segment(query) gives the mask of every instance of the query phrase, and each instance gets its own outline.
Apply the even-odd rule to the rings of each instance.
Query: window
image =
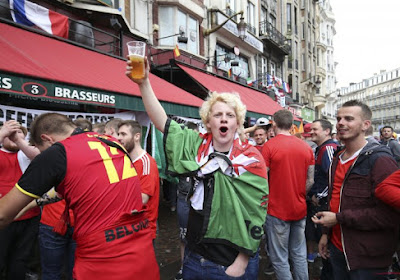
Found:
[[[267,8],[266,10],[263,6],[261,9],[260,22],[266,22],[267,20]]]
[[[236,9],[235,0],[226,0],[227,9],[229,7],[230,10],[235,11],[236,11]]]
[[[175,7],[165,6],[159,6],[159,22],[161,27],[159,33],[159,37],[164,37],[180,33],[178,32],[184,31],[186,36],[188,37],[188,43],[179,43],[179,48],[183,49],[195,54],[199,54],[198,40],[199,36],[198,31],[198,22],[195,18],[184,12],[180,10]],[[177,40],[178,35],[171,37],[159,40],[159,45],[164,46],[174,46],[178,43]]]
[[[305,28],[305,24],[306,23],[302,22],[302,40],[305,40],[305,32],[306,34]]]
[[[253,3],[249,2],[248,1],[247,10],[247,18],[248,24],[252,26],[253,28],[252,27],[252,31],[255,26],[255,5]],[[254,31],[255,33],[255,30]]]
[[[148,27],[148,22],[147,20],[143,20],[143,15],[147,15],[149,13],[148,8],[147,2],[146,2],[139,0],[130,0],[130,13],[131,17],[130,19],[131,27],[145,34],[149,34]]]
[[[286,16],[287,20],[287,31],[290,32],[291,32],[292,28],[291,15],[291,5],[289,2],[287,5],[287,12]]]
[[[270,24],[274,27],[276,27],[276,20],[275,16],[274,16],[271,14],[269,14],[269,16],[268,20]]]
[[[297,7],[294,7],[294,23],[295,33],[297,36],[298,32],[297,19]]]
[[[249,70],[248,59],[244,57],[241,56],[237,57],[233,52],[231,48],[230,49],[226,48],[225,47],[220,45],[216,45],[216,64],[217,68],[222,70],[227,71],[231,69],[233,75],[242,77],[243,78],[247,79],[249,76]],[[231,67],[231,61],[234,61],[232,60],[239,61],[239,66]],[[227,61],[226,60],[225,62],[226,58],[228,58]]]
[[[271,75],[275,76],[276,74],[276,64],[273,62],[271,62],[271,72],[270,70]]]

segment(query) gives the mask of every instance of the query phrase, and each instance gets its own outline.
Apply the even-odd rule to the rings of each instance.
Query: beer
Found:
[[[131,77],[134,79],[140,79],[144,78],[145,75],[144,58],[143,56],[134,55],[130,55],[129,57],[131,62],[132,69],[131,73]]]

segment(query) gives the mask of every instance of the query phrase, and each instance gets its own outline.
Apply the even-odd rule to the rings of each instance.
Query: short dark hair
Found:
[[[314,120],[313,123],[319,122],[320,123],[323,130],[325,130],[329,129],[329,135],[333,134],[332,133],[332,124],[328,121],[324,119],[316,119],[318,120]]]
[[[136,135],[134,134],[138,133],[142,134],[142,128],[140,124],[135,120],[122,120],[124,121],[120,121],[118,125],[118,129],[123,126],[125,125],[129,127],[132,135]]]
[[[78,127],[82,128],[85,131],[92,131],[92,124],[88,119],[82,118],[77,118],[74,122],[74,124]]]
[[[278,110],[280,111],[275,112],[273,118],[276,125],[279,129],[288,130],[290,130],[293,124],[293,116],[291,112],[289,110],[285,109]]]
[[[257,130],[261,129],[264,130],[265,134],[267,131],[266,126],[257,126],[254,130],[254,132]]]
[[[383,131],[383,129],[388,128],[390,128],[392,131],[393,133],[394,130],[392,126],[386,125],[383,127],[382,127],[381,131]]]
[[[351,107],[356,106],[361,108],[362,112],[362,118],[365,120],[371,120],[372,116],[372,112],[368,105],[358,100],[351,100],[346,102],[341,106],[344,107]]]
[[[42,145],[44,141],[40,138],[42,134],[63,134],[67,133],[69,128],[75,128],[76,126],[67,116],[57,113],[44,113],[35,118],[31,125],[30,136],[30,143],[33,145]]]

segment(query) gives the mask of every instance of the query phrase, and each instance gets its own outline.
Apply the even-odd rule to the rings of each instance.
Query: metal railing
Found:
[[[284,45],[286,40],[286,37],[281,33],[270,23],[266,21],[262,21],[261,23],[260,21],[260,28],[259,35],[261,36],[265,36],[280,46]]]
[[[82,21],[69,18],[69,23],[68,38],[65,38],[66,40],[71,41],[92,49],[97,50],[103,53],[112,54],[112,55],[122,57],[122,49],[121,45],[122,31],[120,31],[118,36],[99,28],[94,27],[89,22]],[[18,13],[18,11],[11,8],[0,3],[0,8],[4,13],[0,13],[0,17],[2,21],[11,23],[15,25],[15,22],[9,19],[12,17],[6,17],[4,11],[13,11],[14,13]],[[24,25],[24,28],[29,29],[38,33],[38,29],[31,27]],[[42,32],[47,33],[39,29]],[[48,35],[52,36],[51,34]]]
[[[253,26],[247,23],[246,26],[247,31],[253,33],[251,34],[256,34],[256,28]]]

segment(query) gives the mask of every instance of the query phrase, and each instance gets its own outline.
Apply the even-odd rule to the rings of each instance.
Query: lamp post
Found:
[[[209,29],[205,29],[203,32],[203,36],[206,37],[220,29],[222,27],[230,20],[236,16],[240,14],[241,15],[239,23],[237,23],[237,27],[239,34],[239,38],[243,40],[246,38],[246,23],[244,22],[243,11],[240,11],[227,18],[226,20],[217,26],[213,28]]]

